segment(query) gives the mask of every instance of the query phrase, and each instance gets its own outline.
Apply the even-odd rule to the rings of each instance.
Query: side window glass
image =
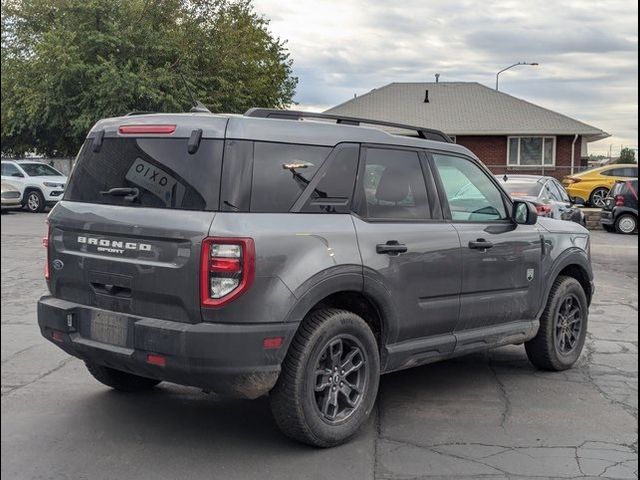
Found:
[[[410,151],[373,148],[369,148],[366,152],[360,195],[361,201],[360,214],[366,217],[376,219],[422,220],[430,218],[426,186],[418,152]]]
[[[288,212],[300,195],[306,188],[315,174],[325,161],[332,149],[328,147],[323,147],[293,144],[282,144],[263,142],[255,142],[252,180],[251,211],[257,212],[283,213]]]
[[[626,168],[625,169],[624,176],[629,177],[637,177],[638,175],[638,168],[628,167]]]
[[[2,170],[1,175],[4,176],[11,176],[16,173],[20,173],[19,172],[18,168],[14,165],[9,163],[3,163],[2,166]]]
[[[494,221],[507,219],[507,214],[501,192],[480,167],[467,159],[439,154],[433,154],[434,161],[442,182],[449,204],[453,221]]]
[[[317,175],[321,177],[301,211],[305,213],[350,213],[350,201],[354,188],[358,164],[359,148],[356,144],[348,146],[338,147],[340,150],[327,162],[331,162]]]

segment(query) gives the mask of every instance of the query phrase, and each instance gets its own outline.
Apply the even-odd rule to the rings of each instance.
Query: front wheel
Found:
[[[532,364],[540,369],[554,371],[562,371],[570,368],[578,361],[586,339],[588,319],[588,303],[586,295],[580,283],[574,277],[561,276],[556,279],[553,285],[544,311],[540,320],[540,327],[536,337],[525,344],[527,355]]]
[[[45,201],[41,191],[33,190],[27,193],[25,201],[25,205],[28,211],[34,213],[39,213],[44,211],[45,207]]]
[[[349,311],[334,309],[321,309],[310,313],[304,320],[292,342],[277,383],[270,395],[272,411],[276,422],[282,431],[292,439],[314,446],[329,447],[343,443],[353,435],[368,417],[373,409],[379,384],[380,364],[377,343],[371,330],[362,318]]]
[[[630,234],[634,233],[637,229],[637,218],[630,214],[621,214],[617,219],[615,223],[615,229],[617,233],[624,234]]]

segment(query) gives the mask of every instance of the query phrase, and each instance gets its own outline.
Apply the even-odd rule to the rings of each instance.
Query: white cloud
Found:
[[[441,81],[476,81],[493,86],[495,71],[517,61],[538,61],[541,66],[516,68],[501,76],[501,90],[576,118],[608,131],[614,137],[591,145],[590,152],[608,152],[609,144],[637,146],[638,88],[638,44],[637,3],[629,0],[610,0],[591,2],[568,0],[550,1],[410,0],[365,1],[361,0],[254,0],[256,10],[271,20],[270,28],[274,34],[286,40],[294,61],[294,70],[300,81],[295,100],[305,109],[323,109],[393,81],[432,81],[435,73],[441,73]]]

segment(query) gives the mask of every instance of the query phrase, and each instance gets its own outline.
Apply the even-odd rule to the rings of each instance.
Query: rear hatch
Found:
[[[53,296],[77,303],[132,315],[192,323],[201,321],[199,291],[199,266],[202,240],[207,236],[218,205],[226,118],[209,115],[154,115],[106,120],[96,125],[81,150],[63,198],[49,215],[49,285]]]

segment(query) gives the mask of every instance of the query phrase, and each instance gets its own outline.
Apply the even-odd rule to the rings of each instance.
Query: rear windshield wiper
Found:
[[[124,200],[134,202],[138,197],[140,192],[138,188],[134,187],[130,188],[131,187],[117,187],[104,191],[100,191],[100,194],[103,195],[117,196],[124,197]]]

